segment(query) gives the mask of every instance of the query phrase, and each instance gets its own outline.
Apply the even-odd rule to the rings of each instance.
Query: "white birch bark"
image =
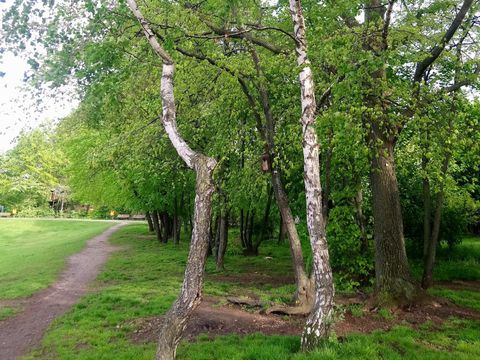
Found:
[[[189,254],[182,288],[179,296],[170,310],[165,316],[159,335],[155,360],[174,360],[176,353],[176,349],[186,325],[188,318],[201,301],[204,268],[208,247],[212,198],[214,191],[212,175],[217,162],[213,159],[192,150],[178,132],[176,121],[176,112],[174,94],[174,61],[162,47],[134,0],[127,0],[127,4],[141,25],[145,35],[154,51],[162,60],[163,64],[160,93],[163,107],[162,122],[172,144],[179,155],[189,167],[196,171],[196,191],[193,228]]]
[[[307,211],[307,222],[313,257],[313,273],[315,281],[315,302],[311,313],[307,320],[301,340],[302,349],[307,351],[315,348],[329,333],[333,312],[333,301],[334,291],[332,274],[329,259],[329,254],[322,208],[319,155],[319,146],[315,129],[315,117],[316,105],[312,73],[307,53],[304,19],[300,0],[290,0],[290,8],[296,41],[296,50],[297,62],[301,69],[299,76],[301,91],[301,101],[302,113],[301,118],[303,137],[304,175]]]

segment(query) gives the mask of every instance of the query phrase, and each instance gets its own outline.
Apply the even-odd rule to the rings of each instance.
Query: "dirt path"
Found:
[[[61,274],[58,280],[48,288],[26,299],[19,300],[18,304],[23,310],[18,314],[0,322],[0,360],[13,360],[27,354],[40,342],[45,332],[54,319],[63,314],[87,292],[89,283],[95,279],[110,254],[120,248],[111,245],[108,240],[111,235],[127,223],[121,223],[113,226],[100,235],[88,241],[85,248],[80,252],[69,257],[67,261],[67,267]]]

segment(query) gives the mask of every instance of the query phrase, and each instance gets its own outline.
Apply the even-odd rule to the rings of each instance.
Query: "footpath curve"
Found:
[[[88,290],[88,286],[97,276],[109,255],[113,252],[122,248],[111,245],[107,239],[127,222],[114,225],[101,234],[89,240],[82,251],[71,256],[67,260],[67,267],[60,275],[57,281],[49,287],[26,299],[18,300],[23,305],[20,313],[0,322],[0,360],[14,360],[29,353],[35,346],[39,344],[46,330],[53,320],[67,312]]]

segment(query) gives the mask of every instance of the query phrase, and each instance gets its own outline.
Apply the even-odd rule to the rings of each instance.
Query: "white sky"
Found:
[[[25,85],[23,81],[24,73],[28,68],[26,60],[19,57],[15,57],[12,53],[4,53],[0,62],[0,72],[5,73],[4,77],[0,77],[0,154],[11,148],[15,145],[15,139],[23,129],[27,130],[37,127],[43,122],[47,120],[53,120],[64,117],[70,113],[77,104],[76,101],[57,100],[50,98],[42,99],[42,107],[45,110],[37,111],[35,105],[35,100],[29,92],[22,91],[21,87]],[[2,22],[4,12],[13,2],[13,0],[6,0],[6,3],[0,1],[0,25]]]

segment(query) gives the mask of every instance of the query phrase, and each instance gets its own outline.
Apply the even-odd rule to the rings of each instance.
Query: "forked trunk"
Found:
[[[307,213],[307,223],[312,252],[313,271],[315,287],[315,302],[312,310],[307,320],[301,340],[302,349],[309,352],[318,346],[320,342],[329,336],[333,313],[333,305],[334,291],[332,273],[330,265],[328,247],[326,236],[324,212],[322,206],[322,191],[320,181],[319,146],[315,128],[316,105],[313,78],[307,54],[305,27],[303,12],[300,0],[290,0],[290,8],[296,41],[297,64],[301,67],[299,77],[301,92],[301,103],[302,113],[301,118],[303,138],[304,173]]]
[[[213,182],[212,175],[216,165],[216,161],[192,150],[177,131],[173,81],[174,73],[174,64],[172,59],[169,55],[161,46],[146,20],[143,16],[134,0],[127,0],[127,4],[140,23],[146,37],[156,54],[161,58],[163,63],[161,85],[161,96],[163,108],[162,121],[165,130],[171,142],[178,154],[188,166],[196,171],[196,192],[192,234],[189,254],[183,283],[180,294],[170,310],[165,316],[159,334],[157,349],[155,357],[158,360],[174,360],[176,353],[176,349],[184,331],[188,318],[201,301],[202,288],[205,262],[208,249],[208,244],[213,193],[215,188]]]

